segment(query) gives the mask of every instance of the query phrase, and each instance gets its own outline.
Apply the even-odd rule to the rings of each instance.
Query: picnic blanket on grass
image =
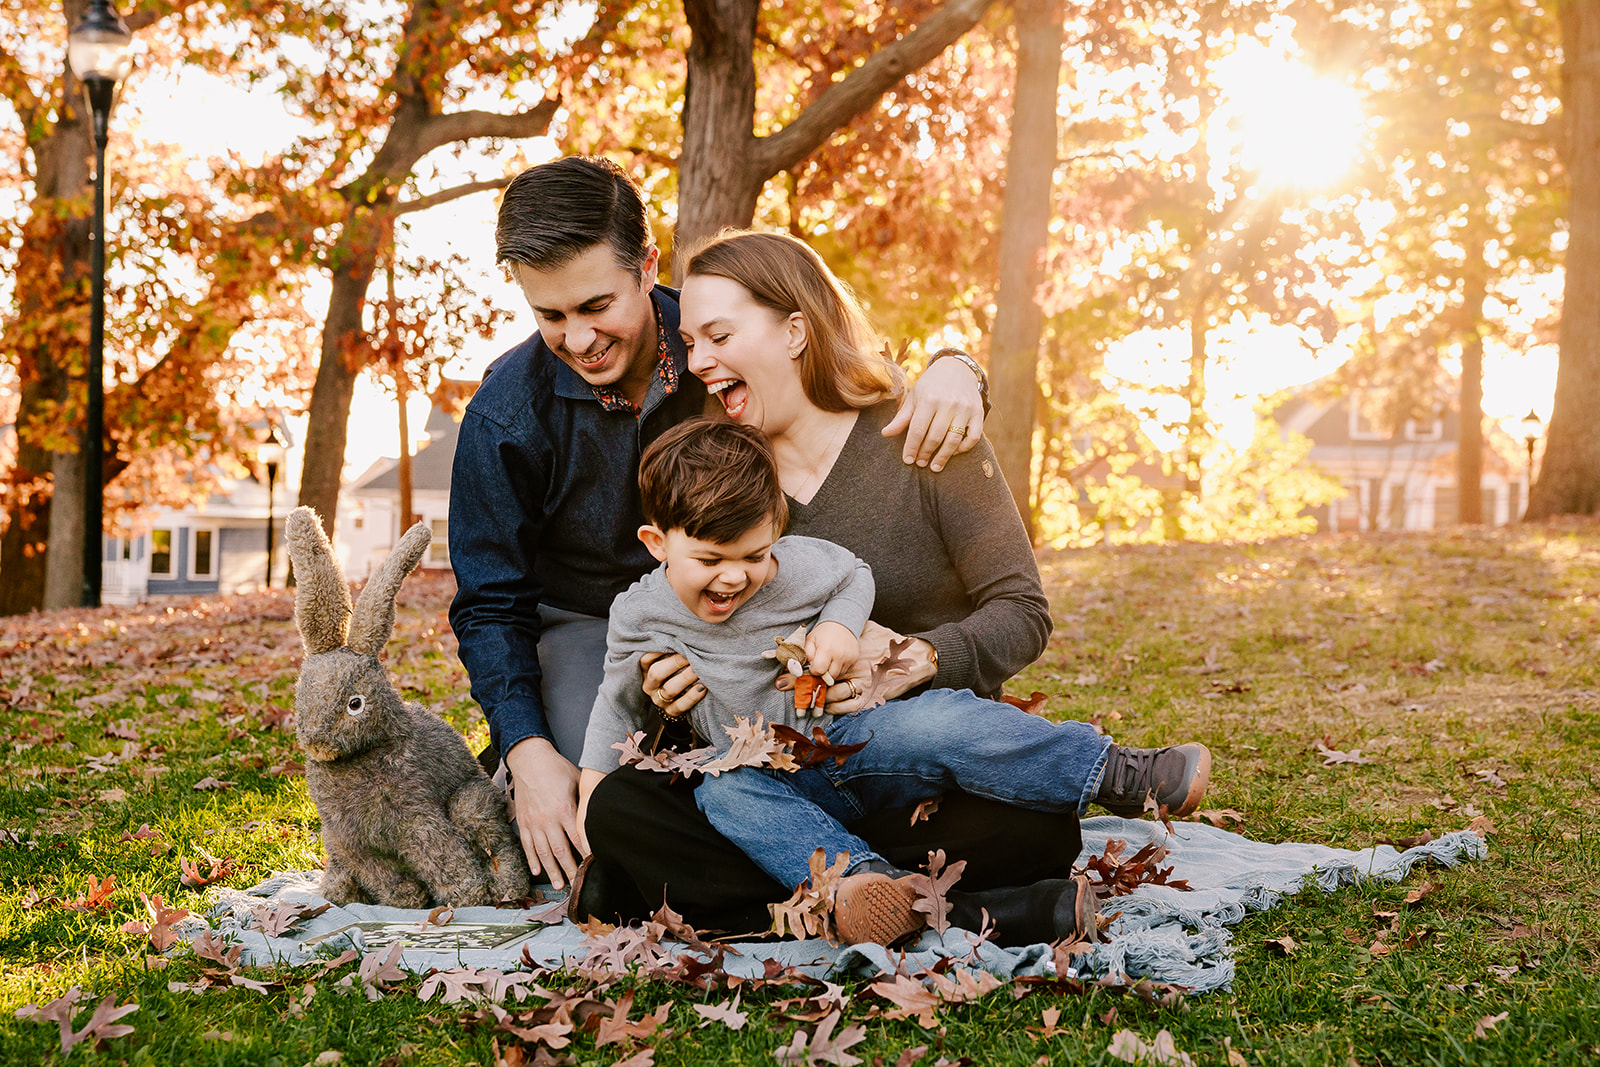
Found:
[[[1402,851],[1385,844],[1357,851],[1306,843],[1264,843],[1203,823],[1175,823],[1170,835],[1161,823],[1105,816],[1083,820],[1083,859],[1104,853],[1108,840],[1124,840],[1127,854],[1155,841],[1169,849],[1161,864],[1172,868],[1168,879],[1187,881],[1188,891],[1147,883],[1102,905],[1103,911],[1122,912],[1092,953],[1075,959],[1076,978],[1168,982],[1202,993],[1227,988],[1235,975],[1226,927],[1312,885],[1325,892],[1371,880],[1399,881],[1421,862],[1453,867],[1464,859],[1482,859],[1488,854],[1485,839],[1472,831],[1458,831]],[[563,917],[560,900],[527,911],[461,907],[444,926],[425,925],[429,912],[358,904],[332,906],[275,937],[266,935],[251,914],[264,904],[326,905],[317,892],[318,872],[281,872],[247,890],[222,890],[210,913],[224,935],[245,949],[241,961],[248,965],[303,964],[351,948],[364,952],[400,943],[399,965],[417,974],[463,967],[515,971],[531,963],[553,969],[581,963],[597,945]],[[770,959],[818,978],[920,972],[952,959],[1006,978],[1054,974],[1053,952],[1048,944],[1006,949],[980,940],[976,934],[952,928],[941,936],[930,930],[904,950],[872,945],[840,946],[819,939],[732,943],[721,967],[726,973],[758,978]]]

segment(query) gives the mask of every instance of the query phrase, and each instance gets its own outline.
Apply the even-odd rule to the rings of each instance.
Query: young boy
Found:
[[[813,675],[846,674],[858,659],[858,637],[873,605],[870,569],[846,549],[814,538],[780,536],[787,519],[786,502],[769,448],[759,431],[724,421],[694,420],[667,432],[647,449],[641,461],[642,541],[662,565],[615,599],[610,613],[605,678],[591,716],[581,762],[581,801],[618,761],[615,746],[643,726],[649,703],[640,686],[639,658],[666,648],[687,656],[707,693],[688,714],[698,735],[725,753],[737,717],[808,728],[821,721],[831,743],[866,745],[843,762],[790,772],[745,766],[700,778],[695,800],[714,827],[782,885],[793,887],[809,879],[809,858],[820,845],[829,861],[846,852],[850,862],[835,901],[835,926],[844,941],[891,943],[922,928],[925,917],[911,908],[916,892],[848,826],[870,812],[932,799],[951,787],[1042,811],[1075,812],[1093,795],[1097,782],[1067,781],[1062,767],[1092,766],[1104,740],[964,691],[933,690],[839,717],[799,720],[789,693],[774,688],[781,665],[762,653],[805,624],[805,655]],[[1082,876],[1050,885],[1045,927],[1052,940],[1093,934],[1093,896]]]

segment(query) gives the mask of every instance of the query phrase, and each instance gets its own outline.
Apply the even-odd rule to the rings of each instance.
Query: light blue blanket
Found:
[[[1084,858],[1103,853],[1109,839],[1126,841],[1125,856],[1156,840],[1170,851],[1160,865],[1173,867],[1169,879],[1188,881],[1189,891],[1147,884],[1101,905],[1104,911],[1122,913],[1108,931],[1109,940],[1077,960],[1077,977],[1169,982],[1203,992],[1229,987],[1235,974],[1226,927],[1311,885],[1327,891],[1369,880],[1399,881],[1419,863],[1432,862],[1448,867],[1488,855],[1484,838],[1466,830],[1402,851],[1386,845],[1358,851],[1301,843],[1268,844],[1198,822],[1175,823],[1171,836],[1160,823],[1105,817],[1083,820]],[[422,926],[428,912],[351,904],[299,921],[282,936],[268,937],[251,913],[273,905],[320,906],[315,872],[281,873],[246,891],[224,890],[210,912],[222,934],[244,947],[244,964],[304,964],[349,947],[363,952],[383,944],[402,943],[399,965],[415,973],[464,967],[513,971],[532,963],[546,969],[597,962],[601,948],[550,907],[524,912],[486,908],[459,908],[445,927]],[[953,928],[941,937],[929,931],[909,949],[890,951],[875,945],[837,946],[821,940],[740,943],[731,945],[721,967],[730,974],[760,976],[770,958],[817,977],[923,971],[945,958],[970,959],[970,964],[1003,976],[1054,974],[1053,953],[1048,945],[1004,949]],[[549,923],[526,932],[529,920]]]

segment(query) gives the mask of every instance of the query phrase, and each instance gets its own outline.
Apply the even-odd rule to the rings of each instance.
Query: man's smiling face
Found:
[[[552,352],[591,385],[614,387],[635,404],[642,402],[656,368],[657,338],[651,292],[656,280],[658,252],[652,248],[641,271],[633,272],[622,268],[609,244],[598,243],[559,267],[544,271],[525,264],[512,264],[512,272],[534,312],[541,335]]]

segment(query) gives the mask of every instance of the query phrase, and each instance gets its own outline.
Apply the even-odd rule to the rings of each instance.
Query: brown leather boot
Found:
[[[840,940],[847,944],[871,943],[889,946],[924,929],[928,916],[912,909],[918,895],[907,877],[896,878],[870,869],[843,877],[837,887],[834,905],[834,928]]]

